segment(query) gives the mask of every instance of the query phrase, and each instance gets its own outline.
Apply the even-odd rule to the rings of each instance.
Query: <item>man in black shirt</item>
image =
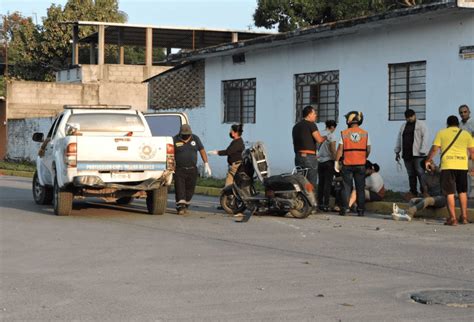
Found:
[[[427,193],[424,189],[425,185],[423,181],[424,176],[424,172],[420,165],[421,160],[425,158],[430,148],[430,144],[428,140],[428,131],[424,121],[417,120],[415,111],[411,109],[407,109],[405,112],[406,123],[402,124],[397,138],[395,150],[397,163],[400,159],[400,151],[402,155],[409,179],[410,193],[414,197],[418,196],[417,185],[417,179],[419,180],[421,193]]]
[[[321,143],[325,141],[325,137],[321,136],[315,123],[317,119],[317,114],[315,110],[312,106],[306,106],[302,112],[303,119],[294,126],[292,130],[293,145],[295,154],[295,166],[300,167],[304,169],[308,169],[307,178],[313,185],[316,188],[318,180],[318,163],[316,151],[317,151],[317,143]],[[316,196],[316,189],[315,191],[315,198]]]
[[[179,216],[185,214],[194,193],[198,174],[197,165],[197,152],[199,152],[204,163],[205,171],[209,177],[211,174],[211,170],[209,166],[207,156],[203,145],[200,139],[197,135],[193,135],[190,126],[187,124],[182,124],[179,134],[173,137],[175,154],[176,168],[174,177],[176,208]]]

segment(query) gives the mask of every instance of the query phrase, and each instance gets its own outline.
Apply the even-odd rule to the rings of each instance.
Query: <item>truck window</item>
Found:
[[[55,127],[52,133],[52,137],[54,137],[55,136],[57,132],[61,121],[64,115],[65,114],[61,114],[55,123]]]
[[[79,124],[79,131],[84,132],[142,132],[145,130],[145,126],[139,116],[135,114],[99,113],[81,114],[72,114],[67,122],[70,124]]]
[[[51,138],[56,124],[57,124],[59,118],[55,118],[55,119],[52,124],[49,131],[48,130],[47,138]]]
[[[153,136],[174,136],[178,134],[180,130],[181,124],[181,117],[178,115],[150,115],[145,117],[146,119],[151,131]]]

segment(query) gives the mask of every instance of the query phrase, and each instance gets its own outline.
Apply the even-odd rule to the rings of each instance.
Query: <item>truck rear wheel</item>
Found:
[[[148,213],[152,215],[162,215],[166,212],[168,194],[168,190],[167,186],[162,186],[157,189],[152,190],[147,192],[146,205],[147,205]]]
[[[57,182],[57,178],[54,179],[53,196],[53,203],[54,211],[55,215],[60,216],[69,216],[72,210],[73,197],[73,193],[69,191],[60,188]]]
[[[39,204],[40,205],[48,205],[52,203],[53,199],[53,190],[51,187],[47,187],[42,185],[41,184],[38,177],[37,171],[35,171],[33,179],[32,190],[35,203]]]

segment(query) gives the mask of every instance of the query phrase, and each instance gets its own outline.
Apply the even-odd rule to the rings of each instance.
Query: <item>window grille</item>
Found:
[[[339,108],[338,104],[339,90],[339,71],[325,71],[327,72],[308,73],[295,75],[296,96],[296,121],[302,120],[302,110],[305,106],[310,105],[314,107],[318,113],[318,118],[317,122],[323,122],[329,120],[333,120],[338,121]]]
[[[424,120],[426,117],[426,61],[419,62],[413,62],[389,65],[389,120],[405,120],[404,112],[408,109],[414,110],[418,119]]]
[[[256,123],[256,78],[252,79],[246,79],[223,81],[224,105],[224,123]]]

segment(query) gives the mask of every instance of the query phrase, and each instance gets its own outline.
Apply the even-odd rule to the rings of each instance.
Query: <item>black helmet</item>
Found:
[[[355,111],[351,111],[345,115],[346,120],[346,124],[349,126],[353,124],[356,124],[361,125],[363,122],[363,116],[362,112]]]

